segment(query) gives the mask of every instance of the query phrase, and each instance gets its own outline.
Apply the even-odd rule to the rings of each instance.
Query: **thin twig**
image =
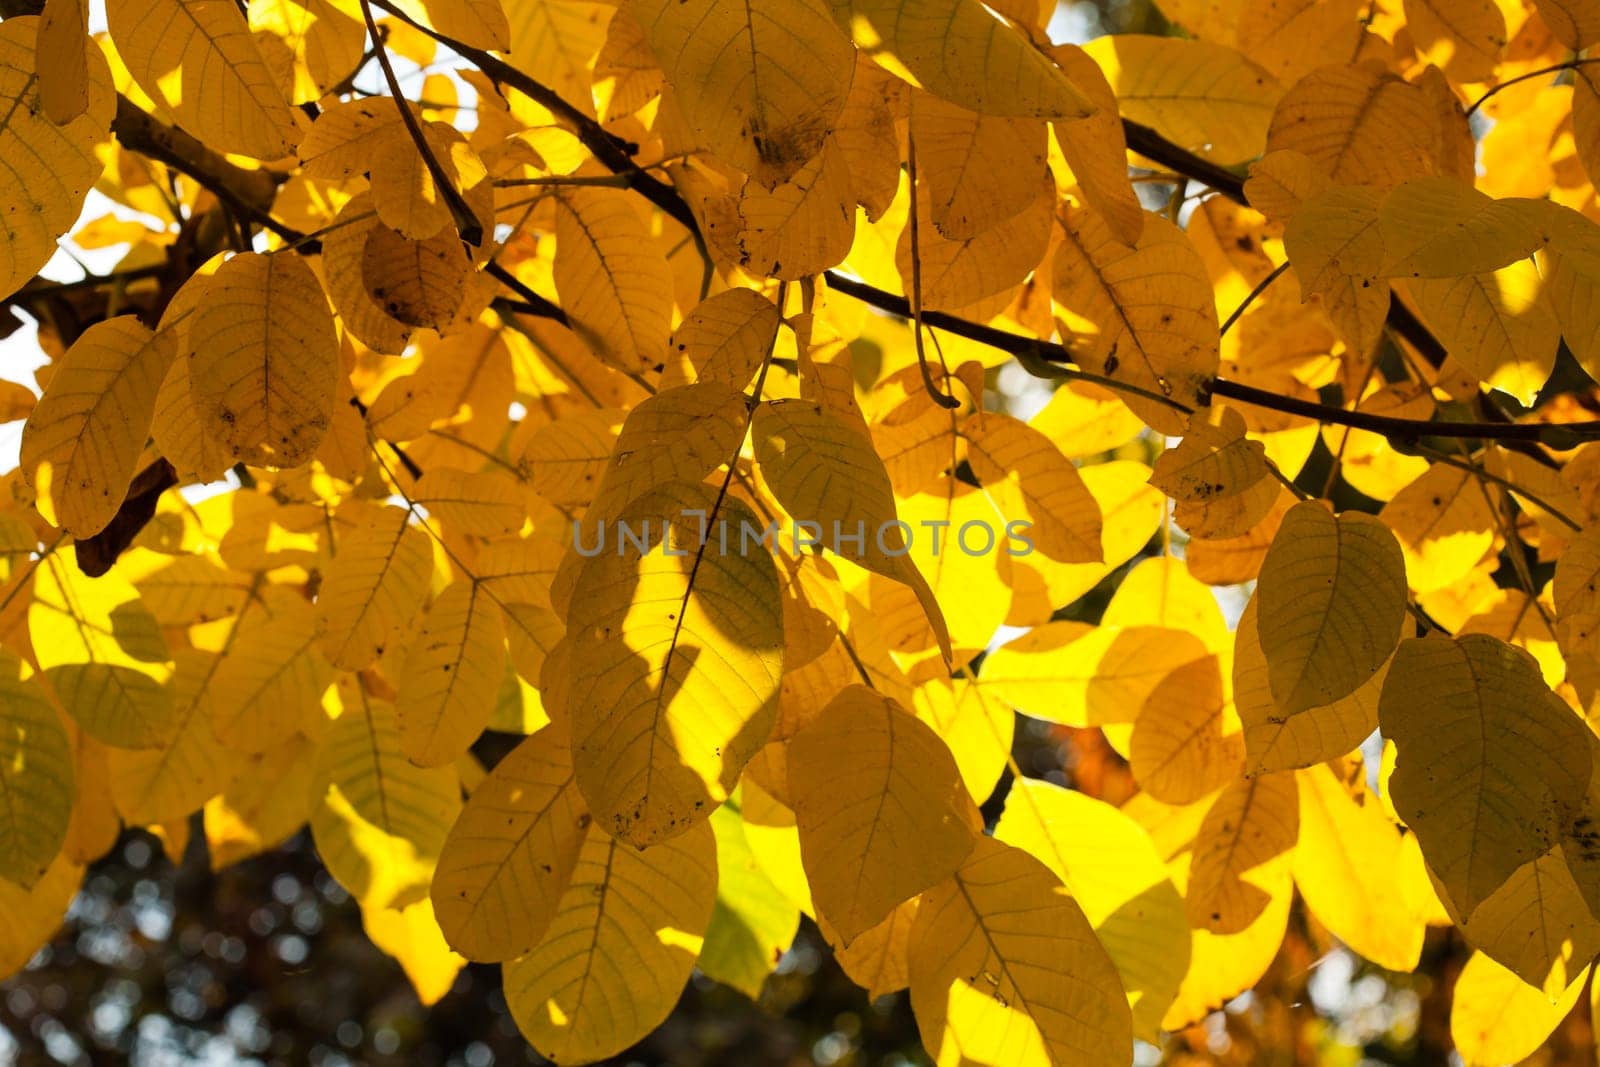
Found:
[[[1265,277],[1251,291],[1227,318],[1220,328],[1219,336],[1225,336],[1231,328],[1262,293],[1289,268],[1290,263],[1286,260]]]
[[[933,380],[924,346],[923,331],[918,195],[918,181],[914,135],[908,133],[907,163],[910,187],[909,225],[911,250],[912,278],[911,308],[915,350],[923,383],[928,394],[941,407],[949,409],[960,408],[960,402],[954,396],[943,391]]]
[[[1470,119],[1487,101],[1502,91],[1516,84],[1542,76],[1559,73],[1568,70],[1574,70],[1582,66],[1600,62],[1600,58],[1575,58],[1563,62],[1523,73],[1498,84],[1485,91],[1480,97],[1465,110],[1465,116]]]
[[[360,0],[360,6],[375,54],[401,118],[436,188],[450,210],[462,240],[475,248],[483,243],[483,230],[481,222],[466,203],[428,144],[420,124],[403,92],[373,15],[370,0]]]

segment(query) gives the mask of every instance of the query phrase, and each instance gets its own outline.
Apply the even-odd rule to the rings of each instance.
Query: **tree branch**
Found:
[[[374,18],[369,0],[360,0],[360,6],[371,45],[399,114],[438,192],[451,212],[462,240],[475,249],[483,243],[483,226],[442,167],[427,141],[418,119],[404,95]]]

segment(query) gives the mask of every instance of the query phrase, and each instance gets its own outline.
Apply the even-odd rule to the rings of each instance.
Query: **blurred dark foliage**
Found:
[[[156,838],[130,830],[107,858],[94,865],[63,929],[24,972],[0,987],[0,1063],[126,1064],[263,1063],[333,1067],[344,1064],[449,1065],[456,1067],[543,1063],[516,1031],[501,996],[499,966],[468,965],[448,995],[431,1009],[421,1006],[399,966],[366,939],[358,906],[324,873],[304,832],[282,848],[212,874],[198,846],[176,867],[166,859]],[[661,1065],[906,1065],[925,1062],[904,994],[870,1005],[840,971],[809,921],[758,1003],[697,975],[668,1023],[613,1063]]]

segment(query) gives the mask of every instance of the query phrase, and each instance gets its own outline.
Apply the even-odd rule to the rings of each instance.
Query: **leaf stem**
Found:
[[[1241,318],[1244,313],[1264,292],[1275,281],[1290,267],[1288,260],[1279,265],[1258,283],[1237,307],[1230,314],[1220,328],[1219,336],[1225,336],[1233,325]]]
[[[943,391],[933,380],[925,350],[923,334],[920,235],[919,230],[918,189],[915,136],[908,131],[907,165],[910,189],[909,220],[912,274],[911,307],[915,350],[924,387],[935,403],[941,407],[954,410],[960,407],[960,401],[950,394]]]
[[[1523,73],[1498,84],[1488,89],[1464,111],[1465,116],[1470,119],[1487,101],[1502,91],[1516,84],[1539,77],[1574,69],[1586,65],[1600,62],[1600,58],[1575,58],[1563,62]]]

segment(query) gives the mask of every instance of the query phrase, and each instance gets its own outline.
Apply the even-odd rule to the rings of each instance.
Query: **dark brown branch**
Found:
[[[491,259],[484,266],[485,271],[519,296],[521,301],[497,300],[496,307],[514,312],[548,318],[566,325],[569,321],[564,310],[529,287],[501,264]]]
[[[481,246],[484,234],[482,224],[463,198],[429,146],[418,119],[404,95],[373,16],[370,0],[360,0],[360,6],[373,50],[400,116],[438,192],[451,212],[462,240],[475,248]]]
[[[162,457],[136,474],[120,507],[107,526],[94,536],[76,541],[76,555],[79,568],[88,577],[97,577],[105,574],[153,517],[160,497],[167,489],[177,485],[179,480],[175,470],[168,460]]]

